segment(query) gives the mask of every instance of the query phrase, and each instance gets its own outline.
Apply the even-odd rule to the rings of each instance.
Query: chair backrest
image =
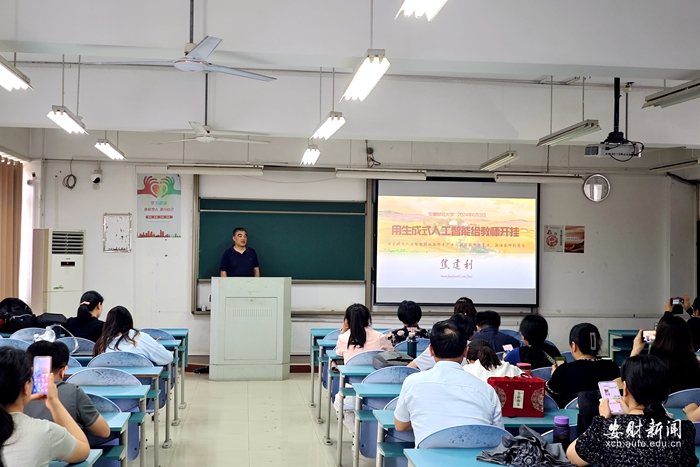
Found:
[[[341,334],[341,330],[340,329],[336,329],[336,330],[329,332],[324,338],[324,340],[337,340],[340,334]]]
[[[344,365],[372,365],[374,356],[379,353],[384,351],[380,350],[371,350],[369,351],[365,351],[357,354],[349,359]]]
[[[505,355],[505,352],[501,351],[503,352],[497,352],[496,354],[498,358],[498,359],[502,361]]]
[[[102,396],[91,394],[87,394],[88,396],[99,413],[103,414],[106,413],[118,413],[123,411],[115,403],[108,399]]]
[[[542,367],[531,371],[531,376],[540,378],[546,381],[549,381],[551,377],[551,367]]]
[[[130,352],[122,351],[117,351],[115,352],[106,352],[95,357],[86,365],[93,368],[100,367],[151,367],[155,365],[146,357],[142,355]]]
[[[399,398],[397,397],[393,399],[388,403],[386,405],[384,408],[384,410],[395,410]]]
[[[566,403],[565,409],[578,409],[578,398],[579,397],[575,398],[567,404]]]
[[[665,402],[664,406],[670,408],[683,408],[691,403],[700,404],[700,388],[694,388],[680,391],[670,394],[667,401]]]
[[[82,366],[80,362],[73,357],[69,356],[68,365],[66,366],[71,367],[80,367]]]
[[[430,339],[420,338],[416,338],[417,347],[417,355],[423,352],[427,349],[430,344]],[[406,353],[407,351],[407,345],[408,345],[407,341],[403,341],[395,346],[395,351]]]
[[[520,341],[521,337],[520,333],[519,332],[507,329],[499,329],[499,332],[510,336]]]
[[[387,367],[376,370],[364,378],[362,382],[365,383],[403,383],[407,376],[412,375],[410,374],[421,372],[418,369],[406,366],[395,366],[393,367]]]
[[[30,345],[30,342],[11,338],[5,338],[0,341],[0,347],[4,346],[6,347],[10,347],[26,351]]]
[[[571,362],[575,361],[575,360],[571,352],[570,351],[566,351],[561,353],[561,356],[565,357],[567,362],[571,363]]]
[[[72,375],[65,381],[81,386],[134,386],[141,385],[141,382],[134,376],[124,371],[113,368],[87,368]]]
[[[28,341],[33,342],[35,333],[41,335],[47,330],[44,328],[30,327],[32,328],[26,328],[19,330],[9,336],[13,339]]]
[[[138,330],[149,335],[154,339],[167,340],[176,340],[173,335],[161,329],[155,328],[142,328]]]
[[[95,345],[95,343],[87,339],[78,337],[65,337],[57,339],[57,342],[61,342],[65,344],[69,349],[71,353],[76,352],[92,352]],[[77,350],[76,347],[76,342],[77,344]]]
[[[488,425],[463,425],[443,429],[430,435],[423,439],[417,447],[422,449],[425,448],[489,448],[498,446],[501,443],[503,436],[510,435],[507,431],[499,427]]]
[[[558,405],[554,399],[546,393],[544,396],[544,409],[545,411],[549,411],[558,410],[559,409]]]

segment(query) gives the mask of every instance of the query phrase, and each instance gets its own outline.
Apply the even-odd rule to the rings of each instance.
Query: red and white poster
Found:
[[[545,252],[564,252],[564,247],[563,234],[564,228],[561,226],[544,226],[544,238],[543,247]]]
[[[565,253],[584,253],[585,247],[585,226],[565,226],[565,242],[564,249]]]

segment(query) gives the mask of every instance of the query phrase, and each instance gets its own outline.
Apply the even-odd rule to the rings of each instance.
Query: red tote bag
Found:
[[[535,377],[519,376],[517,377],[492,377],[488,378],[488,384],[492,386],[496,392],[501,403],[502,413],[503,417],[544,417],[544,409],[545,380]]]

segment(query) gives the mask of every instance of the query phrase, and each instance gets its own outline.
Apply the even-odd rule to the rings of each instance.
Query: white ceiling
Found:
[[[564,85],[574,77],[589,76],[584,116],[599,119],[603,130],[576,143],[600,142],[612,128],[612,77],[635,82],[630,98],[630,139],[641,139],[648,145],[700,147],[700,99],[669,108],[640,110],[645,96],[664,86],[700,76],[700,65],[700,4],[695,0],[589,0],[585,2],[480,0],[449,0],[434,22],[401,16],[394,20],[402,0],[375,0],[373,47],[385,49],[393,67],[365,102],[337,102],[352,71],[370,44],[370,0],[195,0],[194,42],[210,34],[224,40],[209,60],[225,65],[249,69],[276,76],[277,82],[265,83],[217,74],[210,77],[209,123],[218,129],[254,131],[280,138],[305,139],[319,120],[319,67],[324,67],[322,114],[331,108],[331,68],[336,67],[335,108],[345,114],[348,124],[333,138],[343,140],[532,143],[550,131],[550,88],[546,77],[554,75],[552,127],[556,130],[581,120],[581,80]],[[189,34],[189,2],[168,0],[104,2],[88,1],[0,0],[0,53],[9,60],[16,51],[19,68],[32,79],[33,91],[0,92],[0,127],[55,128],[45,113],[61,101],[61,53],[69,63],[106,61],[172,59],[182,56]],[[81,71],[80,112],[92,137],[106,130],[163,132],[187,127],[188,120],[204,121],[204,76],[160,68],[87,65]],[[72,64],[66,71],[66,106],[76,111],[77,68]],[[298,162],[296,153],[288,162]]]

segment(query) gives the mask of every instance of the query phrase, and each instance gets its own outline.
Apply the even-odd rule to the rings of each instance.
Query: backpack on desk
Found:
[[[373,358],[373,366],[375,369],[379,369],[391,366],[406,366],[413,361],[413,358],[406,354],[400,352],[392,351],[386,351],[376,354]]]
[[[0,332],[13,333],[19,330],[34,326],[36,317],[31,309],[26,303],[19,299],[15,298],[6,298],[0,302],[0,321],[2,321]]]

